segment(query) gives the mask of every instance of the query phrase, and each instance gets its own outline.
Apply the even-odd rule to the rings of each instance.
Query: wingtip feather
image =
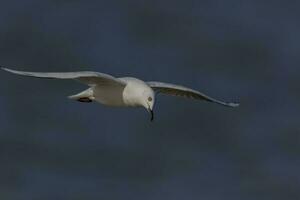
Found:
[[[9,71],[9,69],[5,67],[1,66],[0,67],[1,69],[5,71]]]
[[[20,71],[14,70],[4,67],[0,66],[2,70],[6,71],[10,73],[20,75],[24,75],[24,73]]]
[[[240,104],[238,103],[228,103],[227,105],[231,107],[239,107]]]
[[[3,66],[0,66],[1,69],[8,72],[12,73],[16,73],[16,71]]]

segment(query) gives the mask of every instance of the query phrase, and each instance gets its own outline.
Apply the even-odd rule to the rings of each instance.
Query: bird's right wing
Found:
[[[116,86],[120,86],[124,87],[126,84],[122,81],[110,75],[102,73],[88,71],[74,72],[35,72],[19,71],[10,69],[3,67],[2,68],[2,69],[11,73],[19,75],[35,77],[40,78],[62,79],[72,79],[77,80],[81,82],[90,86],[101,85]]]
[[[237,103],[229,103],[218,100],[208,96],[200,92],[183,86],[160,82],[147,82],[148,85],[154,90],[160,93],[161,93],[174,96],[178,96],[195,99],[208,101],[211,102],[223,105],[223,106],[236,107],[240,105]]]

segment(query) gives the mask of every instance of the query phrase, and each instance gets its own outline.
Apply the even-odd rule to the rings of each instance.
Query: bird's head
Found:
[[[151,121],[153,121],[154,117],[153,109],[155,101],[155,94],[153,90],[153,89],[143,82],[136,79],[128,79],[130,80],[125,88],[123,92],[123,98],[124,102],[127,106],[131,106],[135,107],[137,106],[144,107],[151,115]]]

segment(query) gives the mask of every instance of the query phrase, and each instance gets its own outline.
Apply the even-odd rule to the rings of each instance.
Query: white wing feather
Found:
[[[110,75],[102,73],[88,71],[74,72],[35,72],[19,71],[6,68],[2,67],[2,69],[11,73],[17,74],[19,75],[35,77],[40,78],[64,79],[72,79],[77,80],[83,83],[91,86],[98,85],[108,85],[125,86],[124,82]]]
[[[218,100],[210,97],[200,92],[183,86],[166,83],[160,82],[147,82],[147,83],[151,88],[160,93],[161,93],[174,96],[179,96],[183,97],[190,98],[212,102],[226,106],[232,107],[236,107],[240,105],[237,103],[229,103]]]

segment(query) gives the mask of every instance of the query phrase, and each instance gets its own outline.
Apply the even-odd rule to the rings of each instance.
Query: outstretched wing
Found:
[[[160,93],[161,93],[174,96],[178,96],[195,99],[208,101],[211,102],[212,102],[226,106],[232,107],[236,107],[240,105],[237,103],[229,103],[218,100],[210,97],[204,94],[197,91],[183,86],[166,83],[158,82],[147,82],[147,83],[151,88]]]
[[[120,86],[125,86],[124,82],[114,77],[107,74],[95,72],[86,71],[78,72],[33,72],[19,71],[6,68],[2,67],[3,70],[16,74],[26,76],[41,78],[64,79],[72,79],[77,80],[81,82],[90,86],[101,85],[106,85],[113,86],[111,85]]]

